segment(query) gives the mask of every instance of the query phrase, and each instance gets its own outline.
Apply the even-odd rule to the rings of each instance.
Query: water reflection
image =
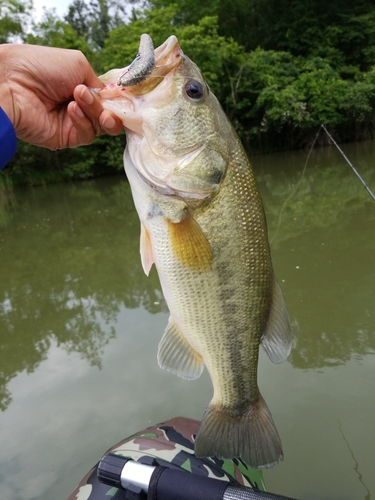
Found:
[[[61,187],[55,186],[30,190],[19,190],[1,195],[6,201],[1,204],[3,227],[0,245],[0,326],[1,338],[0,361],[0,408],[4,410],[12,400],[7,388],[9,381],[21,371],[33,372],[46,356],[53,340],[70,352],[77,352],[91,364],[100,366],[103,348],[115,334],[113,326],[121,306],[136,308],[141,306],[151,312],[157,312],[165,309],[156,273],[151,273],[150,278],[146,279],[140,266],[138,247],[139,223],[134,210],[127,181],[117,179]]]
[[[139,254],[139,222],[133,206],[128,184],[122,177],[64,186],[56,186],[27,190],[3,191],[0,196],[0,224],[2,228],[0,243],[0,327],[1,337],[0,360],[0,408],[4,410],[12,399],[7,388],[9,381],[22,371],[33,372],[46,357],[52,341],[69,353],[77,352],[92,365],[100,367],[103,348],[116,334],[114,327],[120,308],[143,308],[152,313],[167,311],[155,270],[146,279],[141,268]],[[276,271],[285,294],[294,329],[295,343],[290,359],[294,367],[303,369],[339,365],[352,357],[375,351],[373,311],[374,297],[374,238],[375,206],[335,148],[320,148],[313,152],[302,179],[301,174],[306,153],[287,153],[252,158],[266,209]],[[347,154],[371,184],[375,186],[373,171],[369,166],[375,145],[365,142],[362,157],[354,144]]]
[[[258,173],[257,178],[266,207],[270,238],[274,249],[281,242],[314,228],[323,227],[341,223],[339,217],[343,212],[346,216],[367,205],[373,205],[371,198],[338,151],[334,148],[320,148],[313,151],[306,164],[304,160],[308,153],[303,156],[301,152],[255,157],[253,161]],[[375,192],[375,178],[372,160],[363,165],[363,160],[359,161],[361,173],[373,186]]]
[[[157,345],[168,317],[156,274],[144,277],[139,258],[139,223],[132,204],[128,184],[120,177],[79,184],[0,192],[0,401],[4,412],[0,413],[2,429],[0,447],[4,452],[0,459],[0,497],[14,500],[66,498],[85,473],[110,445],[135,431],[178,414],[199,418],[213,390],[206,371],[198,381],[187,382],[159,369],[156,360]],[[285,295],[294,327],[295,343],[289,362],[276,366],[260,353],[260,387],[273,413],[283,441],[286,461],[265,474],[268,489],[296,498],[362,498],[375,488],[373,471],[374,455],[372,440],[375,409],[373,397],[374,363],[374,205],[345,162],[332,147],[314,151],[297,191],[288,199],[299,182],[307,151],[252,158],[267,212],[275,268]],[[375,186],[372,163],[375,152],[375,143],[345,146],[346,153],[371,186]]]
[[[374,284],[375,206],[369,195],[355,176],[345,161],[335,148],[320,148],[313,151],[302,177],[303,165],[301,152],[254,158],[259,182],[266,208],[276,270],[283,287],[292,320],[295,344],[289,359],[294,367],[306,369],[343,364],[354,355],[362,355],[375,351],[373,308],[375,297]],[[345,147],[346,153],[370,185],[375,188],[375,177],[371,162],[375,152],[374,143],[363,143],[362,155],[357,143]],[[275,164],[282,166],[275,174]]]

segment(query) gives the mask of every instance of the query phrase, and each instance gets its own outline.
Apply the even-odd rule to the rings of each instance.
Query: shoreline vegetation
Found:
[[[150,33],[156,47],[172,34],[177,36],[183,49],[198,65],[240,136],[245,146],[252,154],[310,147],[321,124],[325,125],[339,143],[371,139],[375,136],[375,6],[371,0],[346,1],[333,0],[321,8],[321,1],[273,0],[208,0],[203,5],[196,0],[182,0],[177,4],[169,0],[129,1],[120,4],[113,0],[73,0],[64,18],[60,18],[54,10],[45,10],[40,20],[35,20],[31,0],[0,0],[0,43],[22,42],[82,50],[99,75],[115,67],[124,67],[132,61],[137,53],[141,33]],[[53,152],[19,141],[17,154],[0,175],[1,186],[20,184],[31,185],[96,177],[123,171],[122,157],[126,137],[122,134],[117,137],[101,136],[91,146]],[[321,133],[316,145],[328,144],[328,137]]]

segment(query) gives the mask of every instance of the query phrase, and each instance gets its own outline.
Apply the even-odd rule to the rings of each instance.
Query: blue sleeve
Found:
[[[10,120],[0,106],[0,170],[4,167],[14,155],[16,151],[17,144],[17,140],[14,128]]]

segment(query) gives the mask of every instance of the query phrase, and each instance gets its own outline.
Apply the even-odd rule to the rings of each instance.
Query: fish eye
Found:
[[[195,101],[198,101],[202,99],[205,93],[203,84],[201,82],[194,80],[189,80],[185,85],[185,91],[187,96]]]

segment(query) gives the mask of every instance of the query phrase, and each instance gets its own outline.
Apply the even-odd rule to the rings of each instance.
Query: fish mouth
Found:
[[[158,86],[165,76],[175,69],[181,62],[183,53],[176,36],[172,35],[161,45],[154,50],[151,37],[147,33],[141,36],[138,54],[131,64],[125,68],[112,70],[105,74],[99,77],[107,86],[99,91],[101,98],[113,98],[118,97],[122,94],[124,97],[124,91],[134,96],[138,96],[148,93]]]
[[[172,69],[179,64],[181,60],[181,56],[183,53],[180,47],[177,37],[172,34],[165,42],[154,51],[155,59],[155,69],[160,68],[170,68]]]

